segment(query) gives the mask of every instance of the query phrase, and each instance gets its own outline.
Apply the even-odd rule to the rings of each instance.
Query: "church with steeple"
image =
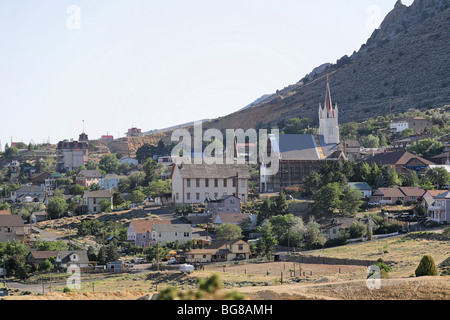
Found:
[[[327,79],[325,97],[325,105],[319,104],[319,126],[317,135],[307,134],[293,134],[269,135],[269,147],[272,153],[278,156],[279,162],[279,171],[275,174],[267,174],[268,171],[263,164],[260,167],[260,192],[264,193],[277,192],[286,187],[301,185],[306,177],[313,171],[319,171],[320,167],[327,161],[346,161],[347,159],[340,145],[338,118],[339,112],[337,104],[333,107],[328,76]]]
[[[327,80],[326,95],[324,108],[319,103],[319,130],[318,134],[323,136],[324,140],[326,144],[340,144],[339,136],[338,115],[339,113],[337,103],[333,109],[331,97],[330,87],[328,79]]]

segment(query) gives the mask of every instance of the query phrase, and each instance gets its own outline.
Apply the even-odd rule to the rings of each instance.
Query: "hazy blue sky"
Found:
[[[40,143],[49,138],[52,144],[64,139],[77,139],[85,119],[85,131],[93,140],[107,133],[122,137],[129,127],[136,126],[145,131],[162,128],[191,121],[227,115],[245,106],[261,96],[295,83],[317,66],[326,62],[335,63],[337,59],[360,48],[389,11],[393,9],[396,0],[315,0],[230,0],[224,1],[204,0],[1,0],[0,5],[0,136],[2,148],[9,140]],[[410,6],[412,0],[402,2]]]

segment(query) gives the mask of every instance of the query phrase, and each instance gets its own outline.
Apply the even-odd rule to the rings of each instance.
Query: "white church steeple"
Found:
[[[338,114],[338,110],[337,103],[334,108],[333,108],[329,83],[329,77],[327,74],[327,81],[325,102],[324,109],[319,103],[319,135],[322,135],[326,144],[337,144],[340,142],[339,137]]]

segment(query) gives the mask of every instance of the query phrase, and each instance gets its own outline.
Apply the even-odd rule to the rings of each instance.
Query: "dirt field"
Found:
[[[228,265],[225,267],[222,265],[209,266],[205,267],[204,271],[217,273],[222,275],[231,274],[234,276],[241,275],[252,275],[264,279],[274,279],[283,277],[287,279],[291,277],[300,277],[300,278],[329,275],[352,273],[352,274],[357,273],[359,274],[366,270],[367,267],[347,265],[334,265],[312,264],[303,264],[295,262],[269,262],[265,263],[255,263],[236,265]]]

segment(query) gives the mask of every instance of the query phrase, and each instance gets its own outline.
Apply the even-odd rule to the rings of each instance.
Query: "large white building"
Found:
[[[233,195],[239,198],[241,202],[248,202],[248,183],[250,178],[250,174],[247,165],[243,164],[219,164],[209,165],[205,164],[201,165],[193,164],[174,164],[172,170],[170,178],[172,179],[172,196],[174,203],[183,205],[204,203],[206,198],[218,198],[228,195]]]

